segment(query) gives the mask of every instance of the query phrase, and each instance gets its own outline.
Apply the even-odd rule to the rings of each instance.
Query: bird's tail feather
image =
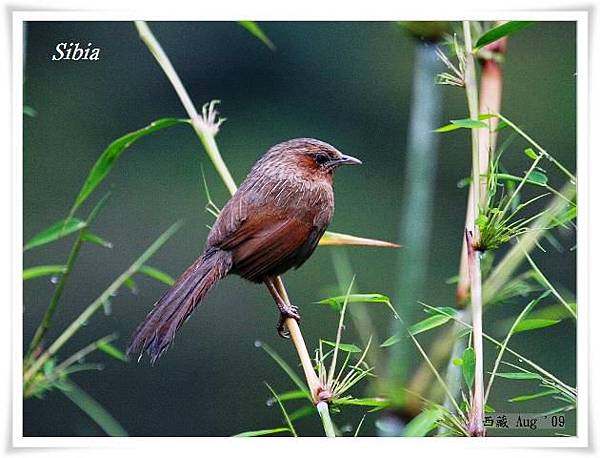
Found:
[[[176,332],[189,317],[198,303],[202,300],[212,287],[216,283],[228,273],[232,265],[231,253],[220,250],[212,250],[206,252],[201,256],[178,278],[173,287],[164,293],[144,320],[135,331],[130,344],[127,350],[127,354],[139,354],[141,359],[144,351],[148,352],[152,365],[168,347],[174,339]]]

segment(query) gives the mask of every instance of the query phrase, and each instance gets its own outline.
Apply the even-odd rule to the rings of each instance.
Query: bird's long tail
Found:
[[[177,280],[173,287],[164,293],[144,320],[137,328],[127,350],[127,354],[140,354],[140,359],[144,351],[148,352],[152,365],[172,342],[176,332],[189,317],[198,303],[202,300],[212,287],[216,283],[228,273],[232,265],[231,253],[220,250],[209,250],[197,259]]]

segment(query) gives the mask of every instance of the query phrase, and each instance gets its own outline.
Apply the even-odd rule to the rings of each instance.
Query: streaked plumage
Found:
[[[330,145],[315,139],[299,138],[275,145],[256,163],[240,187],[221,211],[207,238],[203,254],[177,279],[176,284],[158,300],[153,309],[135,331],[127,353],[147,352],[153,363],[165,351],[173,340],[176,332],[215,283],[228,274],[236,274],[250,281],[270,283],[270,279],[302,264],[310,257],[331,220],[334,208],[333,172],[338,165],[361,162],[343,154]],[[275,297],[282,314],[295,315],[282,308],[279,298]]]

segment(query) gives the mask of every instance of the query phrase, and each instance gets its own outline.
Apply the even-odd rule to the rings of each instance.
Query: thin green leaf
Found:
[[[24,105],[23,108],[23,114],[25,115],[33,118],[37,116],[38,113],[37,112],[34,108],[28,105]]]
[[[533,399],[535,399],[547,396],[561,392],[559,390],[552,388],[547,390],[531,394],[517,396],[508,400],[508,402],[521,402]]]
[[[530,173],[527,181],[532,182],[535,184],[538,184],[542,186],[546,186],[548,183],[548,178],[545,173],[542,172],[537,170],[535,170]]]
[[[253,21],[237,21],[243,27],[250,33],[257,38],[270,49],[275,52],[275,47],[271,41],[258,25]]]
[[[530,149],[529,147],[524,150],[525,155],[534,160],[535,160],[538,158],[538,154],[531,148]]]
[[[294,437],[297,437],[297,434],[293,425],[285,408],[279,398],[277,394],[273,389],[268,383],[264,382],[267,387],[270,391],[277,402],[283,415],[284,419],[288,426],[290,431]]]
[[[355,345],[356,344],[346,343],[339,343],[338,346],[341,350],[351,353],[358,353],[362,352],[362,349]],[[330,346],[334,347],[336,346],[336,342],[325,340],[320,340],[324,343]]]
[[[236,435],[233,437],[255,437],[271,435],[283,432],[290,432],[290,429],[286,427],[280,427],[276,428],[251,431],[243,432]]]
[[[439,306],[435,307],[432,307],[424,309],[426,313],[437,314],[446,315],[444,316],[454,317],[458,316],[458,310],[452,307],[444,306]],[[423,303],[420,304],[424,305]]]
[[[552,222],[550,228],[559,226],[563,226],[577,217],[577,207],[573,206],[564,211],[557,215],[552,217]]]
[[[96,347],[103,352],[116,359],[125,362],[129,361],[124,353],[120,350],[108,342],[104,341],[99,341]]]
[[[50,358],[43,366],[43,372],[45,377],[47,378],[51,376],[56,366],[56,361],[54,358]]]
[[[170,286],[174,285],[175,281],[174,278],[156,268],[147,265],[143,265],[137,272],[142,273],[158,281]]]
[[[561,320],[547,319],[524,319],[518,323],[514,330],[514,333],[523,332],[531,330],[543,328],[551,326],[561,322]]]
[[[316,407],[312,404],[308,405],[306,405],[295,410],[289,414],[290,421],[294,422],[295,421],[304,417],[318,413]]]
[[[437,408],[433,408],[424,410],[410,421],[405,427],[403,436],[408,437],[424,437],[437,426],[437,422],[444,416],[444,410]]]
[[[25,251],[57,240],[75,232],[87,226],[86,223],[80,219],[74,218],[68,218],[59,221],[48,228],[40,232],[30,239],[24,247]]]
[[[60,388],[63,394],[75,404],[93,420],[108,436],[115,437],[125,437],[129,435],[125,430],[109,412],[93,398],[87,393],[70,380],[64,379],[61,384],[55,385]]]
[[[23,270],[23,280],[28,280],[44,276],[62,274],[66,272],[67,265],[44,265],[28,268]]]
[[[306,394],[304,391],[300,390],[292,390],[294,391],[290,391],[279,394],[279,400],[282,402],[299,399],[304,399],[306,398]],[[267,405],[271,405],[276,402],[275,398],[269,398],[267,401]]]
[[[254,345],[258,348],[262,348],[279,366],[288,376],[291,380],[300,390],[304,392],[306,397],[311,400],[311,397],[309,391],[306,385],[289,365],[283,360],[284,359],[268,345],[261,341],[256,341]]]
[[[388,347],[389,347],[401,341],[401,340],[405,337],[399,334],[397,334],[392,336],[387,339],[379,346],[383,348]]]
[[[389,298],[385,295],[373,293],[374,294],[352,294],[327,298],[316,302],[318,304],[322,304],[329,305],[334,311],[340,312],[343,305],[347,298],[348,303],[382,303],[388,306],[397,320],[399,317],[392,305]]]
[[[354,437],[358,437],[360,431],[367,414],[364,414],[359,423],[354,434]]]
[[[334,400],[334,405],[344,405],[363,406],[372,407],[383,408],[387,407],[391,405],[391,400],[384,398],[377,398],[342,398]]]
[[[410,326],[409,331],[412,335],[416,335],[423,332],[433,329],[442,325],[450,321],[451,317],[444,315],[436,314]]]
[[[499,39],[509,35],[525,28],[533,24],[533,21],[508,21],[508,22],[493,28],[488,31],[480,37],[477,41],[475,45],[475,49],[481,48]]]
[[[480,128],[488,128],[488,124],[480,120],[467,118],[465,119],[451,120],[450,123],[434,130],[434,132],[442,133],[452,131],[463,128],[473,129]]]
[[[114,141],[108,146],[100,156],[90,171],[70,211],[69,216],[72,216],[79,207],[105,178],[111,170],[115,162],[126,149],[139,139],[153,132],[178,124],[189,123],[187,119],[163,118],[153,122],[147,126],[133,132],[128,133]]]
[[[134,277],[130,277],[124,281],[124,286],[126,286],[133,294],[137,294],[139,290],[138,289],[137,284],[133,278]]]
[[[533,380],[537,379],[538,380],[542,378],[539,374],[535,373],[527,372],[519,372],[501,373],[500,372],[496,373],[497,378],[498,377],[515,380]]]
[[[465,381],[467,388],[471,388],[474,380],[475,370],[475,361],[476,357],[473,347],[469,347],[464,350],[462,357],[462,367],[463,377]]]
[[[113,244],[110,242],[96,235],[86,231],[84,235],[82,236],[82,240],[90,242],[109,249],[113,248]]]

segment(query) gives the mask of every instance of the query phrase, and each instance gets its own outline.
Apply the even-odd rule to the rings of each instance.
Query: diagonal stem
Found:
[[[138,31],[140,38],[146,45],[170,81],[190,118],[195,131],[200,139],[207,153],[229,192],[233,195],[236,191],[237,187],[219,151],[215,138],[220,122],[210,118],[214,103],[205,106],[201,117],[198,113],[170,60],[155,37],[145,21],[135,21],[135,25]],[[317,402],[322,387],[312,365],[310,357],[300,329],[295,319],[287,318],[286,323],[301,363],[314,401]],[[276,277],[274,284],[287,304],[291,304],[281,277]]]

